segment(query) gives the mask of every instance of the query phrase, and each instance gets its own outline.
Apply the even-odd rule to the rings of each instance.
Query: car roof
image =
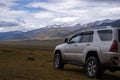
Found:
[[[97,27],[85,27],[87,28],[83,31],[82,32],[92,31],[101,30],[114,29],[120,29],[120,27],[116,27],[108,26],[101,26]]]
[[[87,27],[82,31],[76,34],[76,35],[87,34],[91,34],[95,31],[104,30],[108,30],[113,29],[111,30],[116,29],[120,29],[120,27],[116,27],[108,26],[100,26],[98,27]]]

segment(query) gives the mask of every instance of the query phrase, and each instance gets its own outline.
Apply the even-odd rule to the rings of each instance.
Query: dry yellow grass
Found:
[[[40,50],[33,48],[27,47],[29,48],[25,48],[21,46],[12,46],[12,48],[11,48],[7,46],[6,47],[4,46],[5,47],[0,47],[0,80],[93,80],[85,76],[85,75],[81,67],[72,65],[65,65],[65,68],[62,70],[55,70],[53,66],[53,51],[45,49],[46,50]],[[106,71],[102,79],[100,80],[120,80],[120,72],[110,73],[112,72]],[[27,59],[30,55],[34,57],[35,60],[33,61]],[[93,79],[95,80],[97,79]]]

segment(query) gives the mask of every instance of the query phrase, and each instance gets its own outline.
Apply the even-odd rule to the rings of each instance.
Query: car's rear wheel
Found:
[[[54,56],[54,65],[55,69],[63,69],[64,65],[63,60],[62,62],[62,58],[60,54],[61,53],[56,53]]]
[[[101,78],[102,74],[103,74],[103,70],[102,66],[97,58],[93,56],[92,56],[88,58],[85,64],[85,72],[88,77],[92,78],[96,77],[97,78]]]

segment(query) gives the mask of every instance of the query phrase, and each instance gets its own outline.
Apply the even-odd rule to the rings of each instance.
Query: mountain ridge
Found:
[[[43,28],[31,30],[31,31],[24,32],[20,31],[3,32],[0,32],[0,40],[35,40],[33,39],[40,40],[44,40],[51,39],[62,38],[67,37],[79,32],[84,30],[86,26],[87,27],[91,27],[95,28],[93,27],[108,26],[113,26],[120,27],[120,19],[114,20],[106,19],[104,20],[92,22],[82,25],[78,23],[74,25],[63,24],[61,25],[49,25]]]

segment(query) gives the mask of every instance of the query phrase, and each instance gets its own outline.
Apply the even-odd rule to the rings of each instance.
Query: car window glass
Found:
[[[78,43],[81,37],[82,36],[78,35],[76,36],[72,38],[71,38],[69,42],[72,43]]]
[[[83,34],[82,38],[81,38],[80,42],[93,42],[93,34]]]
[[[119,41],[120,43],[120,30],[118,30],[118,35]]]
[[[89,42],[93,42],[93,34],[89,34]]]
[[[102,30],[98,31],[98,34],[102,42],[103,41],[108,41],[112,40],[112,30]]]

